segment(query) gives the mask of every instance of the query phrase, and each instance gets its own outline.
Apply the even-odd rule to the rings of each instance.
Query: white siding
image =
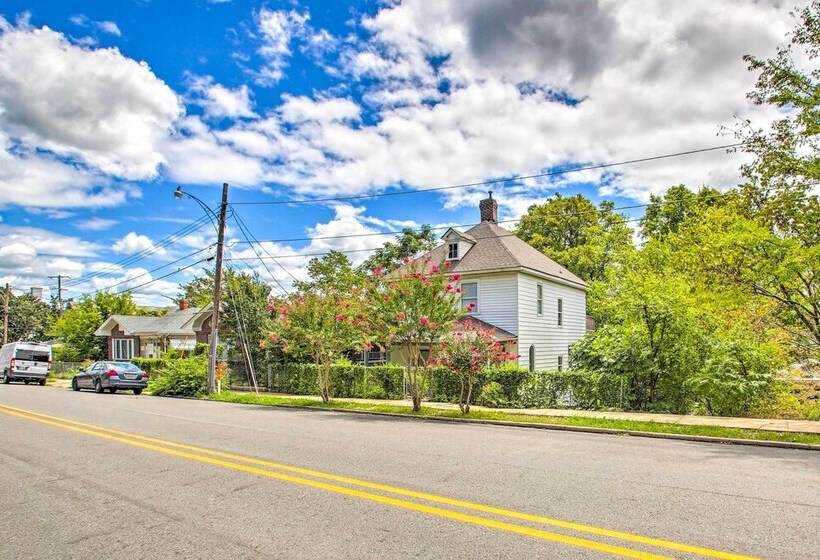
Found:
[[[474,274],[462,275],[461,282],[478,282],[478,312],[471,315],[514,334],[518,334],[518,299],[517,292],[518,286],[517,273],[500,273],[496,274]]]
[[[519,273],[517,277],[518,316],[519,365],[524,368],[528,367],[528,352],[531,345],[535,345],[536,354],[535,369],[557,369],[557,357],[562,354],[564,370],[568,365],[568,347],[585,334],[586,308],[585,291],[556,283],[525,273]],[[537,312],[537,284],[543,285],[543,313],[539,316]],[[563,301],[563,316],[561,327],[557,323],[557,302],[560,297]]]

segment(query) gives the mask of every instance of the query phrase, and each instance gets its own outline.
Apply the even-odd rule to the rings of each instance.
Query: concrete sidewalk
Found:
[[[632,412],[599,411],[564,409],[535,409],[491,408],[472,405],[471,410],[478,410],[535,416],[570,417],[602,418],[617,420],[645,421],[696,426],[716,426],[730,428],[752,429],[772,431],[820,434],[820,421],[726,417]],[[410,400],[387,400],[348,398],[334,398],[335,401],[408,406],[411,404]],[[424,402],[422,406],[434,408],[453,410],[458,408],[456,404],[432,402]],[[263,393],[285,398],[321,400],[318,396],[295,395],[274,393]]]

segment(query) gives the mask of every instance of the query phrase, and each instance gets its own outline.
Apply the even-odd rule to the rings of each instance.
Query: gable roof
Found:
[[[496,223],[485,221],[464,232],[475,243],[459,260],[454,261],[450,271],[456,273],[474,273],[510,269],[522,269],[564,281],[582,288],[586,287],[585,282],[577,276]],[[447,259],[447,244],[440,244],[429,253],[432,262],[441,262]]]
[[[212,305],[204,307],[190,307],[184,310],[176,309],[160,317],[150,316],[116,315],[109,316],[94,334],[97,336],[110,336],[111,329],[116,325],[128,335],[167,336],[195,336],[194,324],[197,320],[210,314]]]

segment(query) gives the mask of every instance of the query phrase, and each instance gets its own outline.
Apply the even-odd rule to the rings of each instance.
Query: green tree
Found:
[[[419,254],[428,252],[435,247],[437,239],[430,225],[424,225],[418,230],[406,228],[391,242],[386,242],[371,255],[358,269],[363,272],[369,272],[379,267],[386,271],[392,271],[401,265],[404,258],[411,258]]]
[[[89,296],[85,296],[60,315],[54,323],[50,331],[50,335],[59,338],[63,344],[61,359],[67,361],[77,361],[102,358],[106,355],[105,339],[94,335],[95,330],[102,324],[104,319],[93,298]]]
[[[316,289],[320,290],[337,289],[343,290],[354,286],[360,283],[363,277],[363,273],[355,269],[347,256],[339,251],[331,251],[320,258],[313,258],[308,262],[307,269],[309,280],[296,282],[295,287],[300,290]]]
[[[697,193],[692,191],[683,185],[672,186],[664,195],[650,195],[650,201],[640,222],[643,239],[662,238],[678,230],[686,220],[691,218],[709,207],[723,205],[725,199],[730,194],[722,194],[715,189],[708,187],[702,187]]]
[[[464,314],[460,301],[459,275],[455,274],[451,276],[446,272],[448,263],[437,264],[430,262],[429,258],[411,260],[405,257],[401,268],[388,275],[376,270],[369,279],[367,306],[370,314],[374,340],[384,347],[394,347],[403,353],[407,365],[407,378],[413,402],[413,411],[419,411],[424,390],[428,380],[431,360],[423,357],[422,350],[433,352],[434,346],[450,329],[454,321]]]
[[[19,296],[9,295],[8,341],[44,341],[48,339],[48,333],[54,318],[51,307],[46,303],[27,294]]]
[[[284,298],[274,299],[269,306],[273,316],[268,326],[269,342],[280,346],[285,353],[310,357],[316,366],[320,396],[325,403],[330,402],[333,390],[331,373],[333,364],[341,358],[344,352],[356,348],[363,348],[369,345],[369,320],[363,298],[363,290],[359,286],[343,290],[328,286],[321,290],[314,287]]]
[[[104,319],[112,315],[133,315],[138,314],[138,309],[130,292],[117,293],[97,292],[93,297],[93,301],[97,308],[100,314]]]
[[[266,307],[270,298],[271,288],[258,274],[226,268],[223,275],[222,311],[220,317],[220,339],[228,344],[232,357],[246,359],[241,344],[244,335],[253,364],[257,367],[264,362],[265,353],[260,347],[260,342],[266,338],[269,313]],[[204,274],[181,286],[180,299],[186,299],[195,307],[205,307],[211,303],[213,297],[214,271],[207,270]]]
[[[633,248],[631,231],[624,216],[614,211],[612,203],[604,202],[597,207],[583,195],[578,194],[570,197],[557,196],[542,204],[532,205],[521,219],[515,233],[522,239],[586,281],[601,280],[608,268],[619,261]]]
[[[481,371],[490,366],[503,364],[516,357],[506,352],[500,342],[494,340],[492,330],[474,327],[468,324],[464,329],[447,333],[437,345],[435,364],[443,366],[458,378],[460,387],[459,404],[461,412],[465,414],[469,413],[472,397],[473,387],[477,376]]]

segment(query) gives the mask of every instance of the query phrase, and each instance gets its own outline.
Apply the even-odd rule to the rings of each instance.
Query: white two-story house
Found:
[[[450,228],[442,237],[443,242],[429,253],[432,262],[450,261],[450,272],[461,274],[462,306],[474,303],[473,311],[463,319],[493,329],[496,339],[504,343],[509,352],[519,354],[519,367],[531,369],[565,369],[568,365],[568,349],[586,333],[586,284],[578,277],[497,224],[497,201],[490,196],[480,202],[481,223],[463,232]]]

